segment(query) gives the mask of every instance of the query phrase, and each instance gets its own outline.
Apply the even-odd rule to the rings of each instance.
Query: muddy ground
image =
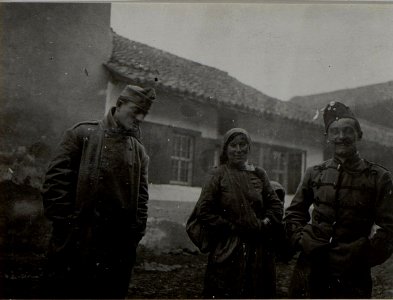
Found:
[[[179,250],[177,253],[169,253],[156,256],[152,251],[141,250],[138,264],[134,271],[134,276],[130,287],[129,294],[129,298],[189,298],[201,298],[203,286],[204,274],[207,260],[207,256],[202,254],[194,254]],[[281,264],[278,266],[280,274],[278,282],[278,298],[285,298],[287,294],[287,288],[289,281],[289,275],[294,264],[286,265]]]
[[[192,254],[180,250],[176,253],[169,253],[157,255],[150,251],[142,250],[139,256],[137,265],[134,271],[134,275],[129,292],[129,298],[184,298],[201,298],[201,294],[203,286],[203,278],[207,260],[206,255],[200,254]],[[373,298],[384,299],[393,299],[393,257],[384,264],[373,269],[373,279],[374,283]],[[277,262],[277,294],[278,298],[287,298],[288,288],[291,274],[295,263],[295,258],[287,264]]]
[[[159,254],[141,247],[138,251],[138,257],[129,291],[128,298],[135,299],[157,299],[161,298],[170,299],[190,299],[201,298],[201,294],[203,286],[203,278],[207,259],[206,255],[180,250]],[[1,288],[4,293],[1,298],[41,298],[41,292],[39,287],[40,279],[42,275],[42,267],[43,257],[24,257],[8,257],[5,261],[3,256],[3,268],[6,272]],[[373,293],[373,298],[385,299],[389,299],[393,298],[393,284],[391,275],[393,271],[393,258],[384,264],[373,269],[374,288]],[[294,259],[289,264],[277,263],[277,269],[278,279],[277,284],[278,298],[287,298],[287,291],[290,275],[294,265]]]

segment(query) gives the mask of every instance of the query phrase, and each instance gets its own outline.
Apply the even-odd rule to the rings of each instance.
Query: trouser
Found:
[[[353,272],[341,275],[333,275],[328,265],[326,257],[320,256],[311,258],[302,253],[301,253],[299,257],[293,273],[289,289],[289,298],[339,298],[343,299],[356,298],[371,298],[372,284],[370,269]]]
[[[88,257],[81,258],[75,257],[64,259],[63,260],[59,257],[49,257],[44,280],[42,293],[44,298],[73,298],[84,299],[88,298],[109,299],[124,299],[127,295],[132,272],[136,257],[136,249],[132,249],[127,257],[114,257],[103,259],[96,258],[92,259]]]

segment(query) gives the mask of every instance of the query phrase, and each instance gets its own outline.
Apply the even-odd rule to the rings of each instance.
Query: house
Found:
[[[322,117],[316,118],[317,109],[313,107],[303,107],[295,102],[286,102],[270,97],[255,89],[240,82],[224,71],[182,58],[172,54],[135,41],[132,41],[113,33],[113,49],[111,59],[105,64],[110,74],[107,99],[107,109],[114,104],[118,94],[127,83],[155,87],[158,97],[143,125],[143,141],[151,157],[150,170],[150,179],[153,184],[170,184],[190,186],[201,186],[209,169],[218,164],[221,140],[224,133],[232,127],[242,127],[249,131],[253,139],[252,162],[262,166],[266,169],[271,180],[275,180],[283,184],[289,194],[294,193],[306,167],[320,162],[327,158],[328,152],[323,134],[323,126]],[[374,158],[387,155],[393,147],[393,132],[384,126],[366,121],[361,121],[367,144],[362,147]],[[329,102],[331,98],[325,98],[324,105]]]
[[[242,127],[249,131],[253,139],[252,162],[262,166],[267,170],[271,179],[281,182],[290,194],[295,191],[306,166],[319,162],[323,157],[323,137],[320,126],[313,121],[314,111],[299,109],[298,105],[284,102],[266,95],[253,88],[242,83],[223,71],[191,61],[141,43],[129,40],[113,33],[113,53],[106,65],[110,75],[107,100],[107,110],[113,104],[126,83],[155,87],[158,97],[143,125],[143,142],[151,158],[150,165],[150,181],[155,184],[170,184],[192,186],[201,186],[209,169],[218,163],[221,142],[223,134],[232,127]]]

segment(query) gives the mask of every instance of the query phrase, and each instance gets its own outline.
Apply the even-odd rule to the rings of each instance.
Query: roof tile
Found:
[[[110,71],[131,79],[144,78],[146,81],[158,79],[157,83],[181,92],[185,92],[204,98],[200,100],[214,100],[220,103],[239,106],[254,112],[269,113],[286,118],[310,123],[314,123],[312,119],[313,113],[294,104],[285,102],[266,95],[255,89],[242,83],[224,71],[189,60],[180,57],[135,41],[129,40],[113,32],[113,49],[111,58],[106,64]]]
[[[113,33],[113,45],[112,56],[106,64],[109,70],[121,76],[142,82],[154,82],[158,79],[157,83],[174,90],[196,96],[197,100],[226,104],[258,113],[270,114],[293,120],[305,122],[319,126],[323,126],[322,118],[314,119],[316,111],[313,107],[305,107],[293,102],[286,102],[270,97],[251,87],[242,83],[227,73],[218,69],[200,64],[138,42],[132,41]],[[369,140],[389,146],[393,146],[393,133],[386,132],[385,128],[368,122],[362,123],[362,128]]]

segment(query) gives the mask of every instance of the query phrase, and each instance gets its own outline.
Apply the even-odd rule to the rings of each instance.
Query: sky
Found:
[[[314,94],[384,82],[393,80],[393,3],[377,4],[356,3],[325,4],[231,3],[112,3],[111,25],[115,32],[125,37],[194,61],[223,70],[240,81],[257,89],[263,93],[281,100],[287,100],[295,96]]]

